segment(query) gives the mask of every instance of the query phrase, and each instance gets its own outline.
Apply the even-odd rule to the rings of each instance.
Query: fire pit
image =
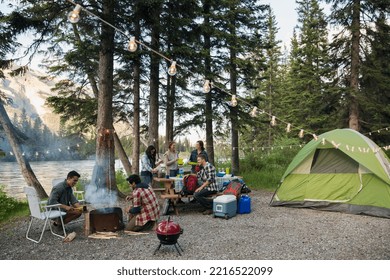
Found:
[[[122,209],[118,207],[110,207],[106,208],[103,208],[90,211],[89,216],[90,230],[92,233],[97,232],[115,232],[123,229],[124,227],[123,220],[123,216]]]
[[[181,254],[179,248],[180,248],[182,252],[184,252],[179,243],[178,244],[178,239],[183,232],[183,229],[176,223],[172,221],[170,221],[170,215],[167,220],[161,222],[157,225],[156,232],[157,236],[160,241],[160,243],[156,250],[155,249],[154,254],[159,250],[162,245],[174,245],[180,256]]]

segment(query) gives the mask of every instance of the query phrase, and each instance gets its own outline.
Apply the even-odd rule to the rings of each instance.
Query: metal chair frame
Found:
[[[28,228],[26,234],[26,238],[31,241],[38,243],[41,241],[46,228],[49,221],[49,227],[52,234],[58,237],[62,238],[66,238],[66,230],[64,225],[63,218],[66,214],[66,212],[61,211],[60,204],[50,205],[42,205],[41,201],[37,194],[36,190],[32,187],[25,187],[24,190],[27,197],[30,210],[30,220]],[[30,236],[30,232],[32,224],[34,220],[38,220],[45,221],[41,231],[39,239],[35,239]],[[58,219],[58,217],[61,222],[62,227],[63,235],[58,234],[53,231],[52,225],[49,219]]]

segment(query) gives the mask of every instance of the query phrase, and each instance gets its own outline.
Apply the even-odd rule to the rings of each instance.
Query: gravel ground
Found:
[[[390,237],[389,233],[390,223],[389,219],[322,211],[268,206],[273,193],[265,191],[253,191],[250,195],[252,212],[248,214],[238,215],[228,220],[202,215],[200,207],[196,204],[183,205],[179,216],[172,215],[171,219],[180,224],[184,231],[178,240],[184,252],[180,257],[173,246],[163,246],[154,256],[153,253],[159,243],[156,235],[153,231],[149,235],[129,236],[120,231],[118,239],[102,240],[92,239],[83,235],[83,222],[77,223],[68,226],[69,230],[76,232],[77,236],[72,242],[66,243],[46,231],[40,244],[36,244],[26,239],[25,235],[28,224],[28,218],[23,218],[3,226],[0,230],[0,260],[43,260],[47,259],[114,260],[142,259],[146,260],[187,259],[207,260],[212,259],[227,260],[231,259],[266,260],[390,260]],[[33,232],[38,233],[38,229],[34,227]],[[166,219],[165,215],[160,219]]]

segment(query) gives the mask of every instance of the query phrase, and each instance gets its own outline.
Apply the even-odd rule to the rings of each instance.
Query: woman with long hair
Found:
[[[196,147],[191,153],[189,160],[189,162],[193,162],[193,163],[197,162],[197,159],[198,155],[202,154],[205,155],[206,162],[208,162],[208,156],[206,151],[205,150],[203,141],[199,140],[196,143]],[[196,173],[198,172],[200,167],[199,166],[194,164],[191,168],[191,173]]]
[[[171,141],[168,146],[168,150],[164,155],[165,164],[167,169],[166,171],[169,176],[172,177],[176,177],[178,173],[178,154],[176,151],[176,146],[175,142]]]
[[[156,148],[152,145],[151,145],[147,147],[147,148],[141,159],[141,180],[143,183],[151,185],[153,178],[153,174],[157,173],[158,172],[158,168],[156,167],[161,164],[162,160],[161,160],[156,163]]]

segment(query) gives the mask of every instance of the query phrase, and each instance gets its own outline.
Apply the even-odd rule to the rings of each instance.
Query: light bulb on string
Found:
[[[203,89],[204,93],[209,93],[211,89],[211,85],[209,80],[207,79],[206,78],[204,85],[203,84]]]
[[[272,116],[270,124],[272,125],[270,126],[276,126],[276,116]]]
[[[312,134],[313,137],[316,142],[318,140],[318,136],[316,134]]]
[[[135,40],[135,37],[130,37],[130,39],[128,45],[128,49],[130,52],[134,52],[136,51],[138,46]]]
[[[298,136],[300,137],[298,138],[303,138],[304,136],[304,131],[305,130],[301,129]]]
[[[176,66],[176,61],[172,61],[172,62],[169,68],[168,69],[168,73],[171,77],[172,76],[176,75],[177,71]]]
[[[81,6],[78,4],[77,4],[73,11],[69,12],[68,15],[68,19],[70,22],[75,24],[76,23],[80,20],[80,16],[79,15],[81,10]]]
[[[236,107],[238,103],[236,97],[236,95],[232,95],[231,104],[232,107]]]
[[[289,133],[291,130],[291,125],[292,124],[288,123],[286,128],[286,132]]]
[[[256,117],[257,113],[257,107],[254,107],[250,113],[251,117]]]

